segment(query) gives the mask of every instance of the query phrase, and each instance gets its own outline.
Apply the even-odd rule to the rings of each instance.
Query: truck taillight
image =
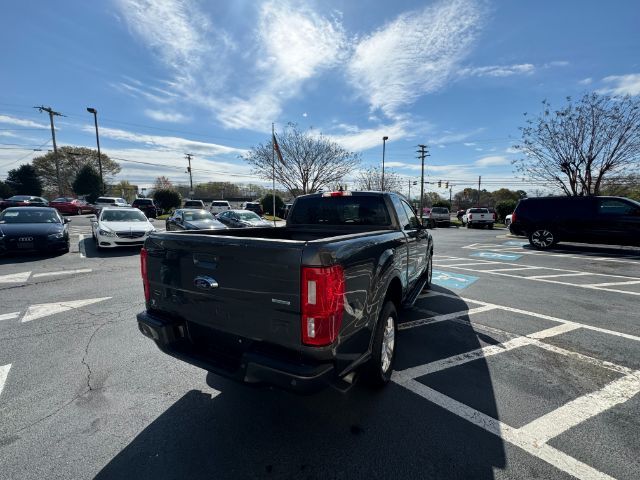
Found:
[[[470,220],[473,218],[471,213],[470,215],[469,213],[468,218]]]
[[[141,273],[143,283],[145,300],[147,303],[150,299],[150,291],[148,278],[147,261],[147,250],[144,248],[142,248],[140,253]]]
[[[304,345],[323,346],[333,343],[337,337],[341,326],[343,313],[345,285],[344,272],[341,266],[334,266],[330,267],[302,267],[301,274],[301,319],[302,341]]]
[[[516,214],[514,211],[512,214],[511,222],[512,224],[516,222]]]
[[[493,215],[493,220],[496,221],[497,217],[496,213],[495,212],[491,215]]]

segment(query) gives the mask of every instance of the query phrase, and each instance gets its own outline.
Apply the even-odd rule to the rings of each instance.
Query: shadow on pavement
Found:
[[[595,245],[591,244],[577,244],[561,243],[552,248],[544,250],[544,252],[555,253],[564,253],[576,255],[593,256],[610,256],[615,257],[636,256],[640,255],[640,247],[628,246]],[[536,251],[534,247],[528,244],[522,246],[525,249]]]
[[[221,393],[214,395],[191,390],[148,426],[97,475],[97,479],[248,478],[402,478],[493,479],[495,469],[505,467],[505,453],[501,439],[395,383],[377,391],[358,384],[345,394],[329,388],[313,396],[298,396],[276,389],[247,387],[208,373],[207,383]],[[442,322],[399,331],[397,338],[398,352],[395,370],[402,370],[480,348],[480,340],[468,322]],[[481,358],[472,362],[473,380],[471,385],[462,385],[452,376],[443,381],[441,371],[436,384],[463,404],[468,396],[486,414],[498,418],[491,379],[485,360]],[[419,301],[422,308],[434,309],[439,313],[468,310],[466,303],[459,298],[447,298],[437,304],[429,297]],[[402,322],[424,318],[425,314],[416,309],[402,313]]]
[[[36,262],[60,257],[66,254],[66,252],[59,251],[61,252],[38,252],[15,254],[17,253],[10,253],[0,254],[0,265],[6,265]]]

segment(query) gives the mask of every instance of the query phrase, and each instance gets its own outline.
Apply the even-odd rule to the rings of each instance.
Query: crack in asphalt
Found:
[[[88,362],[87,363],[87,358],[89,351],[90,346],[95,336],[103,327],[109,323],[108,321],[99,325],[94,331],[89,338],[86,345],[84,350],[84,354],[80,362],[86,367],[87,371],[87,376],[86,381],[88,390],[86,391],[88,392],[92,391],[91,381],[92,371],[90,366]]]

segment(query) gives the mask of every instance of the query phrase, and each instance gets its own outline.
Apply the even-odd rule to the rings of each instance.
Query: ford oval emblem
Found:
[[[199,276],[194,279],[194,286],[199,289],[204,290],[210,290],[216,288],[219,286],[216,280],[210,277],[206,276]]]

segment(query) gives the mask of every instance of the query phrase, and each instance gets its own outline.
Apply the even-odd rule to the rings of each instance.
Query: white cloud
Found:
[[[189,118],[182,114],[177,112],[162,111],[149,109],[146,109],[144,112],[146,116],[154,120],[158,121],[174,123],[183,123],[189,120]]]
[[[469,67],[460,69],[458,73],[462,76],[493,77],[506,77],[516,75],[528,75],[534,73],[535,69],[535,65],[526,63],[528,64],[498,65],[478,67]]]
[[[510,154],[516,154],[521,153],[519,150],[513,147],[508,147],[505,151],[505,153]]]
[[[477,144],[474,142],[464,142],[463,145],[466,146],[471,147],[469,146],[474,146]]]
[[[176,0],[117,0],[117,4],[124,15],[130,28],[162,59],[165,64],[177,70],[187,68],[199,67],[203,54],[210,44],[204,36],[210,30],[207,18],[197,7],[195,3]]]
[[[263,4],[260,10],[257,37],[260,45],[259,60],[256,65],[259,80],[253,88],[247,88],[248,93],[247,97],[233,97],[222,102],[214,102],[214,107],[218,112],[218,118],[227,128],[248,128],[259,131],[268,131],[271,122],[277,119],[281,112],[283,102],[298,95],[304,81],[316,76],[322,71],[334,67],[344,59],[346,41],[342,26],[337,20],[330,20],[320,15],[307,6],[286,1],[270,1]]]
[[[271,73],[280,84],[287,84],[312,77],[318,70],[336,65],[344,52],[345,36],[341,23],[329,21],[309,8],[299,5],[297,10],[292,3],[283,1],[270,1],[263,4],[260,13],[258,36],[266,54],[264,60],[260,62],[259,67]]]
[[[155,90],[155,92],[151,92],[145,89],[126,82],[118,82],[109,84],[114,88],[133,97],[140,98],[140,97],[158,104],[165,104],[170,103],[176,98],[176,94],[152,87],[149,90]],[[137,81],[134,83],[142,83]]]
[[[382,125],[367,129],[359,129],[350,125],[349,133],[338,135],[328,135],[326,136],[350,151],[358,152],[382,145],[382,136],[389,136],[387,143],[391,141],[396,141],[409,136],[409,124],[405,121],[399,121],[389,125]]]
[[[173,152],[175,162],[176,155],[181,156],[184,152],[189,151],[205,155],[214,155],[231,154],[240,155],[245,154],[248,150],[211,143],[196,141],[179,137],[142,134],[119,129],[101,127],[100,131],[100,136],[114,140],[152,146],[159,150],[168,150]],[[94,132],[94,125],[85,125],[81,129],[86,132]]]
[[[433,144],[443,144],[458,143],[470,137],[482,132],[485,128],[478,128],[472,131],[457,133],[445,132],[445,134],[438,137],[428,139],[428,143]],[[467,143],[464,144],[467,145]],[[472,144],[475,145],[475,143]]]
[[[581,85],[590,85],[592,82],[593,81],[591,77],[590,77],[582,79],[578,83]]]
[[[600,90],[600,93],[604,93],[612,95],[618,95],[622,96],[627,95],[633,96],[640,95],[640,73],[632,74],[605,77],[602,81],[605,84],[610,85]]]
[[[12,116],[6,115],[0,115],[0,123],[14,125],[23,127],[38,128],[47,129],[51,126],[44,124],[25,119],[17,118]]]
[[[302,115],[305,119],[308,115],[305,111]]]
[[[506,165],[510,164],[510,160],[505,157],[501,156],[488,156],[480,159],[473,163],[480,167],[489,167]]]
[[[373,109],[381,109],[385,114],[393,116],[401,106],[412,103],[423,94],[432,92],[444,87],[459,63],[470,51],[476,38],[483,15],[479,4],[470,0],[454,0],[436,4],[417,11],[404,13],[382,28],[361,40],[358,44],[348,66],[349,79],[363,97],[367,99]]]
[[[569,61],[562,60],[560,61],[552,61],[545,64],[544,65],[545,68],[554,67],[563,67],[571,65]]]

